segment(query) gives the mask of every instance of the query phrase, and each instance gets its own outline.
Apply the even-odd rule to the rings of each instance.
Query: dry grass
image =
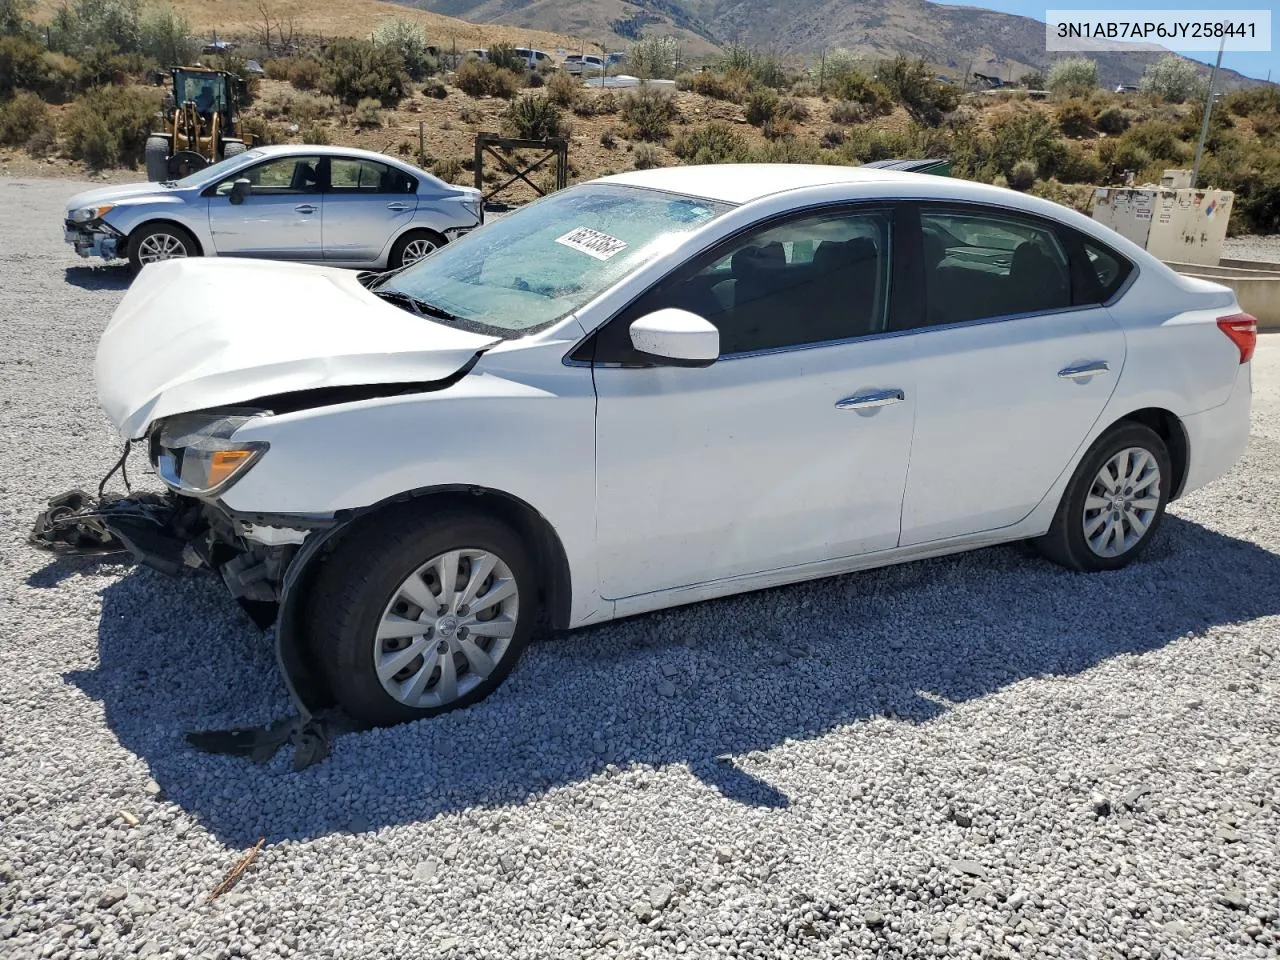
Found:
[[[298,36],[309,35],[367,37],[379,22],[392,17],[410,19],[421,24],[432,44],[448,50],[455,42],[459,51],[504,41],[521,46],[532,44],[551,51],[558,48],[577,49],[578,43],[563,35],[495,24],[476,24],[402,5],[374,0],[265,0],[274,21],[288,25],[291,17]],[[219,36],[253,38],[262,31],[263,21],[259,0],[168,0],[167,5],[188,19],[195,31],[204,34],[217,30]],[[38,0],[32,18],[39,23],[48,22],[63,0]]]

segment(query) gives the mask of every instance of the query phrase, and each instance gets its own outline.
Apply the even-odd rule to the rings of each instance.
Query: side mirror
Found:
[[[704,318],[686,310],[665,307],[641,317],[630,325],[630,334],[633,347],[647,359],[669,366],[700,367],[709,366],[719,358],[720,340],[718,329]]]
[[[237,205],[242,204],[252,191],[252,184],[250,180],[246,178],[241,178],[234,181],[229,195],[229,199],[232,204]]]

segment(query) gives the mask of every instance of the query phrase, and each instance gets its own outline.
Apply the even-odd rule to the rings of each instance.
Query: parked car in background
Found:
[[[564,63],[564,69],[569,73],[575,75],[590,75],[605,72],[606,68],[610,68],[625,61],[625,54],[618,52],[601,56],[577,54],[566,57]]]
[[[399,273],[379,278],[301,266],[178,261],[142,272],[103,333],[95,369],[100,402],[123,436],[148,452],[180,518],[133,548],[141,561],[177,566],[201,556],[240,597],[277,603],[282,662],[307,664],[353,716],[378,724],[420,717],[478,701],[502,682],[539,622],[564,629],[734,593],[1028,538],[1051,560],[1078,571],[1114,570],[1135,560],[1155,535],[1169,501],[1226,473],[1248,442],[1254,324],[1225,286],[1178,275],[1139,247],[1083,215],[1026,194],[948,178],[848,166],[744,165],[663,168],[603,178],[549,195]],[[126,499],[103,515],[109,529],[127,531],[138,515]],[[206,290],[236,291],[235,310]]]
[[[64,225],[66,241],[83,257],[127,258],[135,268],[176,257],[229,256],[291,260],[347,267],[396,268],[418,259],[482,223],[481,195],[475,188],[447,184],[415,166],[379,153],[332,146],[289,145],[256,148],[200,170],[181,180],[99,188],[76,195],[68,202]]]

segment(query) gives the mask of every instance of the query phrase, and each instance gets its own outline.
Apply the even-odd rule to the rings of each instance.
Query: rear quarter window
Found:
[[[1099,299],[1104,302],[1116,295],[1124,285],[1133,269],[1133,264],[1109,248],[1090,238],[1082,238],[1082,244],[1089,272],[1096,278],[1098,285]]]

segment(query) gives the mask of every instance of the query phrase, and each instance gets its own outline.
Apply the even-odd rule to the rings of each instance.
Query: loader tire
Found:
[[[154,182],[159,182],[169,179],[168,170],[168,159],[170,151],[170,146],[168,138],[161,136],[149,136],[145,145],[145,162],[148,180]]]

